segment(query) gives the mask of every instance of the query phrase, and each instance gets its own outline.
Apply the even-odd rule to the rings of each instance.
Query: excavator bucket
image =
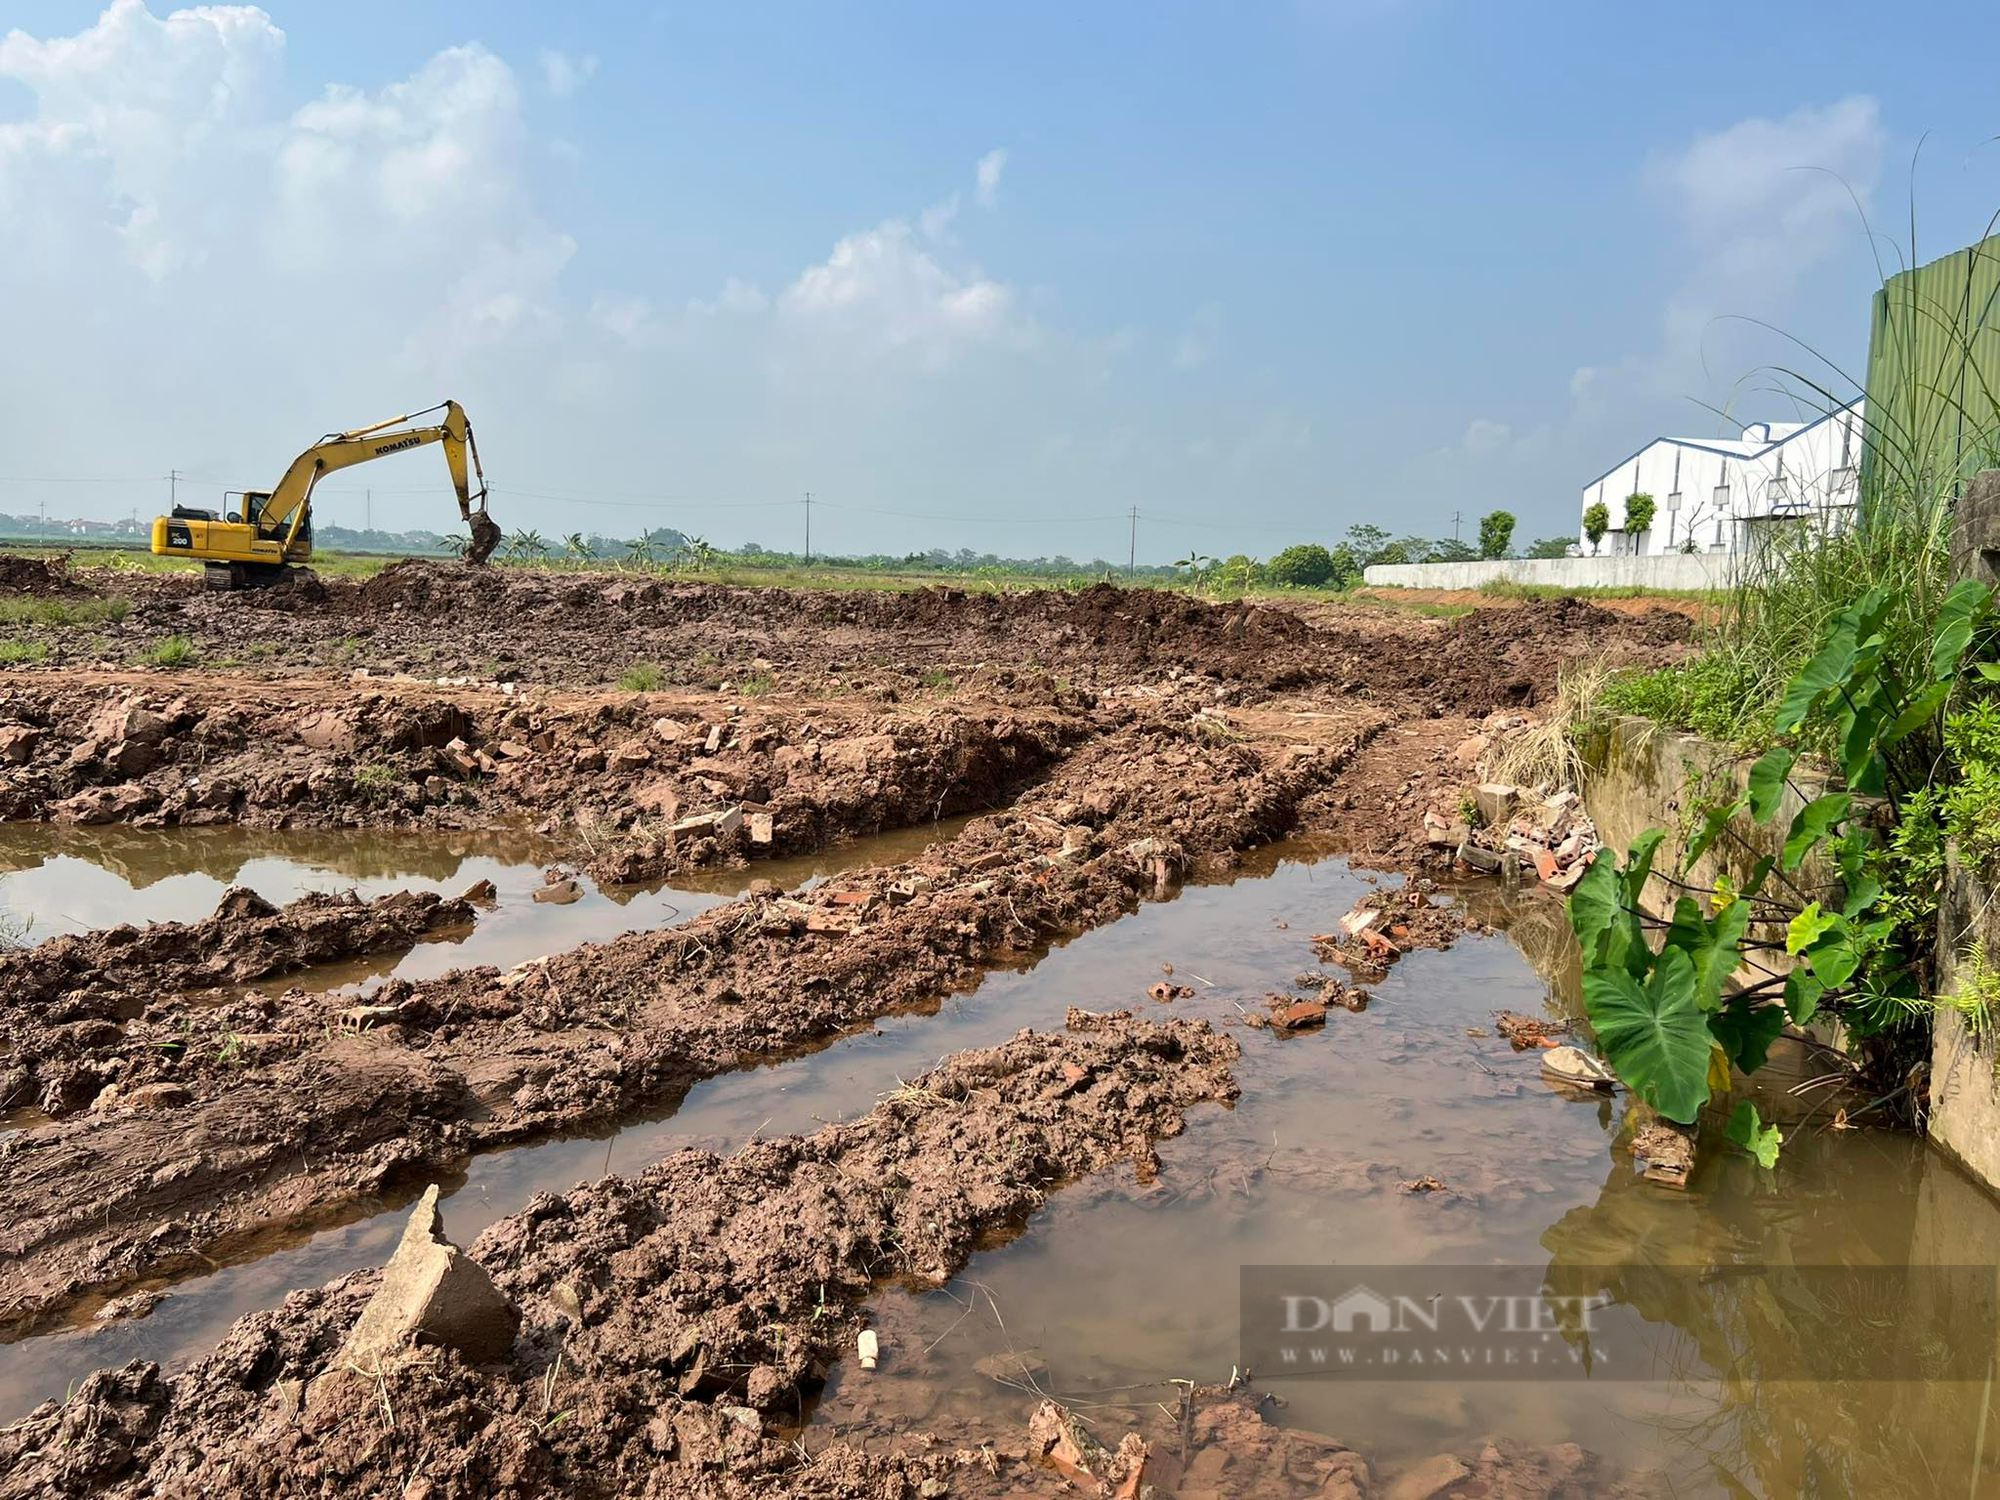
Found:
[[[473,513],[469,518],[471,540],[464,559],[471,565],[483,565],[503,541],[504,534],[500,526],[483,510]]]

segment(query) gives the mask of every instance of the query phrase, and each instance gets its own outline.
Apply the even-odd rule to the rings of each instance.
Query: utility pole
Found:
[[[178,469],[170,469],[170,516],[177,506]]]
[[[805,563],[810,566],[812,555],[811,524],[811,511],[812,499],[811,492],[807,491],[804,495],[805,515]]]
[[[1460,530],[1462,519],[1462,512],[1454,511],[1453,518],[1453,538],[1456,543],[1460,538]]]
[[[1129,510],[1130,534],[1128,557],[1128,582],[1135,576],[1136,558],[1136,525],[1139,513],[1137,505],[1133,505]]]
[[[364,531],[372,531],[372,487],[364,489]]]

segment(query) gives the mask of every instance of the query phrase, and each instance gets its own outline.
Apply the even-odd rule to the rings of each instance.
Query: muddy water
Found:
[[[739,896],[753,878],[799,887],[851,867],[903,860],[969,820],[954,818],[828,849],[818,854],[680,874],[669,884],[600,888],[581,875],[582,899],[560,907],[531,900],[556,852],[530,835],[493,833],[265,832],[236,828],[169,830],[0,825],[0,925],[28,942],[125,923],[198,920],[210,916],[227,888],[243,884],[277,905],[311,892],[354,891],[366,898],[406,889],[457,895],[479,880],[492,880],[499,898],[470,931],[443,934],[403,954],[381,955],[283,977],[273,984],[323,990],[390,977],[428,979],[453,968],[488,964],[505,967],[554,952],[680,921]]]
[[[1324,1031],[1286,1038],[1240,1026],[1242,1015],[1314,963],[1306,935],[1325,930],[1370,884],[1319,848],[1272,850],[1230,883],[1196,887],[944,1002],[936,1014],[901,1016],[813,1053],[708,1082],[668,1118],[477,1159],[446,1205],[448,1227],[461,1242],[538,1191],[637,1166],[683,1144],[722,1148],[852,1115],[944,1054],[1060,1022],[1067,1006],[1158,1008],[1143,993],[1167,962],[1198,994],[1174,1007],[1240,1027],[1244,1097],[1234,1109],[1199,1111],[1151,1184],[1108,1174],[1059,1191],[1017,1237],[983,1252],[949,1289],[928,1295],[886,1290],[875,1309],[889,1355],[873,1376],[840,1366],[807,1435],[815,1444],[838,1432],[885,1440],[902,1429],[1018,1435],[1036,1396],[977,1373],[976,1361],[1012,1350],[1037,1350],[1037,1386],[1075,1401],[1115,1440],[1124,1407],[1172,1399],[1172,1378],[1223,1381],[1237,1362],[1238,1270],[1255,1264],[1600,1266],[1625,1305],[1611,1310],[1603,1342],[1622,1376],[1565,1381],[1320,1382],[1257,1377],[1286,1401],[1275,1419],[1343,1439],[1385,1476],[1442,1451],[1475,1452],[1489,1434],[1540,1445],[1575,1440],[1630,1469],[1662,1473],[1678,1495],[1982,1494],[1993,1480],[2000,1419],[1981,1388],[1879,1380],[1863,1385],[1760,1382],[1783,1340],[1841,1337],[1841,1326],[1744,1318],[1740,1306],[1690,1280],[1675,1296],[1641,1295],[1646,1267],[1773,1264],[1993,1264],[2000,1259],[2000,1210],[1945,1163],[1905,1136],[1796,1129],[1775,1177],[1712,1142],[1687,1193],[1640,1185],[1614,1147],[1623,1119],[1617,1105],[1557,1095],[1539,1081],[1536,1058],[1487,1035],[1495,1009],[1558,1010],[1574,976],[1559,911],[1540,901],[1482,914],[1507,920],[1510,935],[1463,939],[1451,952],[1410,954],[1357,1015],[1335,1010]],[[147,1318],[0,1348],[0,1411],[17,1412],[92,1368],[134,1357],[180,1360],[209,1346],[233,1317],[387,1255],[402,1224],[398,1204],[178,1288]],[[1398,1184],[1430,1174],[1445,1191],[1407,1195]],[[436,879],[474,879],[462,865]]]

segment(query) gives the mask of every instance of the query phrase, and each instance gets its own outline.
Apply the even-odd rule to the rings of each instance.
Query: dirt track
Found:
[[[274,1227],[334,1219],[386,1187],[448,1175],[474,1152],[658,1110],[703,1077],[814,1044],[892,1011],[931,1008],[991,967],[1115,918],[1185,877],[1290,831],[1333,829],[1358,852],[1413,862],[1424,809],[1463,780],[1450,749],[1489,711],[1538,703],[1570,654],[1654,661],[1679,649],[1687,620],[1556,601],[1437,622],[1366,609],[1302,615],[1151,592],[807,594],[512,572],[483,592],[456,569],[415,563],[363,583],[208,597],[149,580],[120,630],[189,634],[208,667],[177,673],[27,671],[0,676],[0,813],[98,823],[543,828],[604,878],[641,878],[683,864],[796,852],[951,812],[995,809],[907,864],[853,873],[799,896],[767,886],[687,923],[523,964],[386,985],[367,1001],[295,991],[190,1005],[182,992],[402,942],[470,914],[455,903],[223,912],[199,930],[69,940],[0,962],[0,1090],[48,1101],[63,1116],[0,1141],[0,1324],[18,1333],[125,1286],[195,1272]],[[63,1414],[21,1438],[29,1472],[69,1492],[110,1480],[132,1455],[171,1491],[219,1482],[166,1464],[166,1434],[243,1435],[237,1364],[256,1363],[256,1389],[321,1357],[361,1295],[347,1288],[253,1330],[166,1390],[142,1370],[108,1378],[79,1406],[103,1423],[87,1441]],[[608,1450],[543,1441],[528,1469],[506,1468],[521,1434],[499,1417],[465,1441],[494,1464],[439,1492],[547,1492],[573,1464],[615,1462]],[[471,1402],[518,1410],[518,1379],[459,1369],[395,1398],[461,1421]],[[369,1481],[394,1439],[298,1472],[297,1484]],[[444,683],[349,676],[481,664],[491,655],[509,679]],[[602,686],[635,660],[675,664],[673,690],[639,694]],[[879,1470],[858,1459],[843,1495],[920,1482],[925,1463]],[[746,1456],[732,1483],[813,1489]],[[216,665],[252,641],[273,642],[254,678]],[[807,1370],[787,1357],[776,1389],[794,1392]],[[640,1493],[642,1475],[623,1471],[606,1493]],[[709,1400],[707,1440],[733,1441]],[[496,1271],[521,1249],[488,1244]]]

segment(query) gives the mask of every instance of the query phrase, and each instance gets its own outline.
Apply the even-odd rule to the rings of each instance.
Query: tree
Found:
[[[1478,560],[1480,551],[1471,545],[1456,538],[1445,538],[1426,544],[1422,556],[1425,562],[1460,562]]]
[[[571,533],[564,538],[564,553],[570,561],[579,565],[590,560],[592,556],[592,549],[581,533]]]
[[[1331,550],[1334,572],[1331,582],[1334,587],[1344,589],[1349,588],[1360,582],[1363,576],[1363,565],[1350,545],[1343,543]]]
[[[1609,528],[1609,516],[1608,507],[1600,500],[1585,508],[1582,519],[1584,532],[1590,544],[1594,554]]]
[[[1290,587],[1319,587],[1331,581],[1335,575],[1335,563],[1332,555],[1323,545],[1312,543],[1288,547],[1272,558],[1264,571],[1273,583]]]
[[[1384,543],[1368,560],[1369,565],[1380,564],[1384,565],[1407,564],[1413,560],[1406,540],[1397,540]]]
[[[1479,524],[1479,553],[1483,559],[1498,559],[1507,556],[1516,523],[1516,516],[1504,510],[1496,510],[1482,517]]]
[[[1387,559],[1381,556],[1382,550],[1390,544],[1390,533],[1383,528],[1370,524],[1356,524],[1348,528],[1346,546],[1364,567]]]
[[[1530,544],[1525,554],[1529,559],[1559,559],[1567,556],[1570,548],[1574,545],[1574,539],[1569,536],[1558,536],[1540,539]]]
[[[1656,513],[1655,499],[1650,493],[1636,492],[1627,497],[1625,504],[1625,529],[1628,534],[1636,535],[1650,529]]]

